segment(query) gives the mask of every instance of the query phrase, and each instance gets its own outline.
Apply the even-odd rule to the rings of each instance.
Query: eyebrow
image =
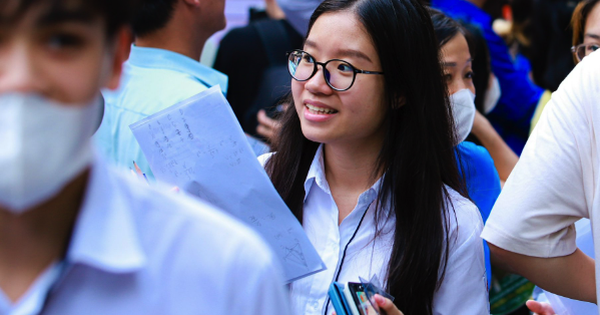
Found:
[[[89,24],[91,24],[93,20],[93,16],[91,13],[84,10],[74,10],[56,9],[51,11],[47,14],[41,17],[36,24],[41,27],[46,26],[60,24],[60,23],[75,22]]]
[[[37,27],[44,27],[63,23],[74,22],[89,24],[91,24],[93,20],[94,16],[91,12],[81,9],[77,10],[60,8],[59,6],[54,8],[50,9],[50,11],[37,19],[36,24]],[[0,27],[8,27],[17,22],[21,17],[12,18],[10,17],[0,15]]]
[[[587,37],[595,39],[600,40],[600,35],[595,34],[591,33],[586,33],[584,37]]]
[[[340,57],[352,57],[366,60],[367,61],[373,63],[371,59],[365,54],[357,50],[351,49],[339,49],[337,52]],[[307,39],[305,42],[305,46],[314,48],[318,48],[318,45],[314,42],[312,41]]]
[[[442,62],[442,66],[445,67],[456,67],[458,65],[457,62]],[[470,58],[465,62],[470,63],[472,63],[473,59],[474,58]]]

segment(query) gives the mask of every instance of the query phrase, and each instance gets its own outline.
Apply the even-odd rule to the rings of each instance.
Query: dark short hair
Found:
[[[135,37],[141,37],[150,34],[164,27],[171,20],[175,6],[177,0],[142,0],[142,2],[139,10],[135,15],[132,26]]]
[[[112,37],[120,27],[127,25],[130,23],[134,13],[137,9],[140,0],[2,0],[0,3],[0,13],[9,7],[11,11],[9,18],[14,19],[21,18],[31,7],[39,5],[44,5],[48,6],[49,10],[60,10],[64,9],[80,11],[91,18],[99,17],[106,21],[106,33],[108,37]]]

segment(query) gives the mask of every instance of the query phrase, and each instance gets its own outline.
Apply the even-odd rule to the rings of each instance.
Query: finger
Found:
[[[136,172],[140,177],[141,175],[142,177],[143,173],[135,161],[133,161],[133,164],[135,168]]]
[[[540,315],[553,315],[554,311],[550,304],[546,303],[539,302],[532,300],[530,300],[526,302],[527,307],[533,312]]]
[[[266,112],[264,110],[260,110],[257,115],[257,120],[259,123],[260,124],[264,125],[270,128],[274,128],[277,123],[278,123],[277,120],[275,120],[267,116]]]
[[[261,124],[262,125],[258,125],[256,130],[257,134],[258,134],[270,140],[274,135],[274,133],[272,129],[266,126]]]
[[[259,123],[260,124],[266,124],[268,116],[266,114],[265,110],[259,110],[258,114],[257,115],[257,120]]]
[[[377,293],[374,297],[374,298],[377,304],[380,308],[384,310],[387,315],[403,315],[403,313],[394,305],[392,301],[378,294]]]

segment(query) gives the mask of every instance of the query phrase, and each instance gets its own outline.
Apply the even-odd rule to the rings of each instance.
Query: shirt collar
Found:
[[[110,273],[128,273],[141,269],[146,263],[146,258],[136,234],[137,228],[132,215],[129,201],[120,189],[123,185],[119,185],[111,174],[102,160],[98,156],[91,168],[88,184],[78,219],[75,225],[71,242],[67,255],[67,262],[88,265]]]
[[[310,167],[306,178],[304,184],[304,188],[305,192],[304,201],[305,202],[311,188],[315,182],[325,193],[331,194],[330,189],[325,177],[323,155],[323,144],[320,144],[316,152]]]
[[[164,49],[144,47],[140,47],[132,45],[128,63],[134,66],[145,68],[167,69],[193,75],[199,81],[209,88],[219,84],[224,94],[226,93],[228,86],[228,77],[224,74],[216,70],[201,64],[199,61],[193,59],[178,53]]]

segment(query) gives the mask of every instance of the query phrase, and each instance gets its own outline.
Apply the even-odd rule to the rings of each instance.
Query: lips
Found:
[[[305,104],[306,109],[307,108],[310,113],[315,114],[334,114],[338,111],[333,109],[321,107],[309,104]]]
[[[338,111],[328,106],[315,101],[308,100],[304,102],[304,108],[303,115],[306,120],[313,123],[322,123],[334,118],[338,112]]]

